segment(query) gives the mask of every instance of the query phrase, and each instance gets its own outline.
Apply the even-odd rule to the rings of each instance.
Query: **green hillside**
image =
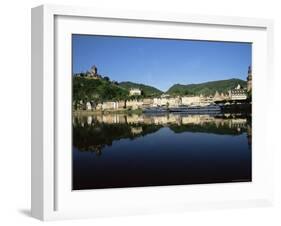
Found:
[[[176,84],[169,88],[170,89],[166,92],[171,95],[201,95],[199,94],[206,95],[214,95],[216,91],[225,93],[227,93],[229,90],[235,88],[239,83],[242,87],[246,87],[247,84],[246,81],[239,79],[231,79],[227,80],[224,80],[214,81],[197,84],[190,84],[186,85]]]
[[[73,101],[77,102],[81,100],[86,101],[93,101],[99,103],[106,101],[110,101],[127,100],[137,98],[147,97],[151,97],[156,96],[162,93],[161,91],[151,86],[129,82],[124,82],[120,83],[113,81],[111,81],[106,77],[98,79],[94,79],[88,78],[84,76],[73,76]],[[132,88],[140,88],[142,92],[142,96],[130,96],[128,91]]]
[[[128,90],[132,88],[138,88],[142,90],[143,94],[143,96],[147,97],[156,96],[162,94],[162,91],[154,87],[142,84],[135,83],[131,82],[123,82],[119,83],[119,85],[120,86]]]
[[[78,100],[90,101],[88,100],[94,101],[98,103],[109,100],[122,100],[126,99],[129,95],[129,91],[125,88],[121,87],[117,84],[106,79],[90,79],[82,77],[75,77],[77,76],[73,77],[73,101],[80,101]]]

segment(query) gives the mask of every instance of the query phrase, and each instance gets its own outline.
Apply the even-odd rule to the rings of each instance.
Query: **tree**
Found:
[[[105,76],[104,79],[105,81],[109,82],[110,80],[111,79],[107,76]]]

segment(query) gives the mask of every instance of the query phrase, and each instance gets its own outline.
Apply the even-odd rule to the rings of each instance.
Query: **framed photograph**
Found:
[[[166,13],[115,11],[63,6],[45,5],[32,9],[32,216],[44,220],[137,214],[171,211],[182,211],[198,209],[261,206],[272,205],[272,153],[267,142],[268,133],[266,123],[270,96],[272,84],[272,39],[273,25],[271,20],[244,18],[188,15]]]

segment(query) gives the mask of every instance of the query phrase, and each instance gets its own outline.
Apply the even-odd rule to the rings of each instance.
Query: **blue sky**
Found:
[[[248,66],[251,65],[252,57],[252,45],[248,43],[220,42],[181,40],[119,37],[86,35],[72,35],[73,57],[73,73],[85,72],[93,65],[98,66],[98,73],[111,79],[119,82],[124,81],[130,81],[150,85],[164,91],[174,84],[178,83],[183,84],[200,83],[202,82],[235,78],[246,80]]]

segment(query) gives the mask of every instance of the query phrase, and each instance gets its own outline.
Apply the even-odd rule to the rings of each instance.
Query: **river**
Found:
[[[73,115],[73,170],[72,190],[89,189],[148,186],[177,185],[211,183],[242,182],[250,182],[252,177],[251,128],[251,118],[241,115],[233,115],[229,114],[217,116],[206,115],[168,114],[111,114],[98,115]]]

